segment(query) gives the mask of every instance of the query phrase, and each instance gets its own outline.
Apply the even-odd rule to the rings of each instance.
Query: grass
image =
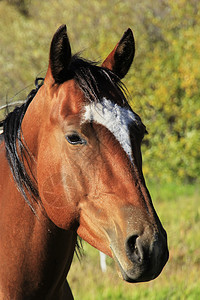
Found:
[[[152,300],[195,300],[199,299],[200,291],[200,280],[199,276],[200,264],[200,247],[198,247],[200,239],[200,219],[199,190],[197,186],[176,186],[174,183],[162,185],[159,188],[155,183],[150,185],[150,191],[153,196],[156,209],[168,234],[170,257],[169,261],[160,276],[153,281],[147,283],[133,284],[126,283],[118,277],[113,260],[107,257],[107,262],[108,268],[106,273],[101,272],[99,261],[99,252],[86,243],[84,243],[84,255],[80,263],[75,256],[68,278],[69,282],[76,300],[112,300],[124,299],[141,300],[145,299]]]

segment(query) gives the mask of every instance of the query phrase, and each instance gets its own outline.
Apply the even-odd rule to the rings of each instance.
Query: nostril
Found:
[[[133,262],[141,262],[143,257],[142,248],[140,246],[139,240],[139,236],[137,235],[133,235],[128,238],[126,242],[126,252],[129,259]]]
[[[134,235],[130,237],[127,239],[127,245],[128,249],[132,254],[135,250],[136,244],[136,239],[139,237],[136,235]]]

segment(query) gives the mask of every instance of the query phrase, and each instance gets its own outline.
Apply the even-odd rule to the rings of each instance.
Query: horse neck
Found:
[[[1,214],[0,221],[0,295],[4,295],[6,300],[8,294],[10,299],[20,299],[20,293],[25,293],[22,289],[26,281],[27,286],[26,291],[30,295],[37,290],[45,295],[50,295],[48,299],[61,299],[57,296],[64,283],[72,261],[76,240],[76,234],[72,232],[62,230],[57,227],[45,216],[40,208],[36,209],[37,216],[33,214],[30,208],[17,189],[11,174],[2,144],[0,146],[0,159],[1,163],[0,174],[0,210]],[[37,287],[42,284],[41,290]],[[38,299],[43,299],[38,296]]]

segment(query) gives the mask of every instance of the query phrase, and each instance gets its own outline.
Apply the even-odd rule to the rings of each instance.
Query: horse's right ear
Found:
[[[71,49],[67,33],[66,25],[61,25],[58,29],[54,35],[51,43],[50,52],[49,65],[48,72],[50,71],[55,83],[62,83],[68,79],[68,68],[71,58]]]

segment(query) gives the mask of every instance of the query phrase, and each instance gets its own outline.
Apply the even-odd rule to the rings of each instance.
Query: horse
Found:
[[[75,253],[78,248],[78,237],[87,242],[100,251],[114,259],[118,271],[123,280],[131,283],[144,282],[154,279],[160,274],[168,259],[167,235],[155,210],[142,173],[141,141],[146,133],[146,128],[141,119],[132,109],[128,102],[128,93],[122,80],[130,69],[135,53],[135,42],[131,29],[127,29],[120,40],[101,65],[83,58],[78,54],[72,55],[70,43],[65,24],[58,28],[51,41],[48,68],[44,79],[36,78],[36,85],[22,105],[16,107],[2,122],[3,130],[0,141],[0,299],[18,300],[25,299],[50,300],[73,299],[72,292],[66,279]]]

